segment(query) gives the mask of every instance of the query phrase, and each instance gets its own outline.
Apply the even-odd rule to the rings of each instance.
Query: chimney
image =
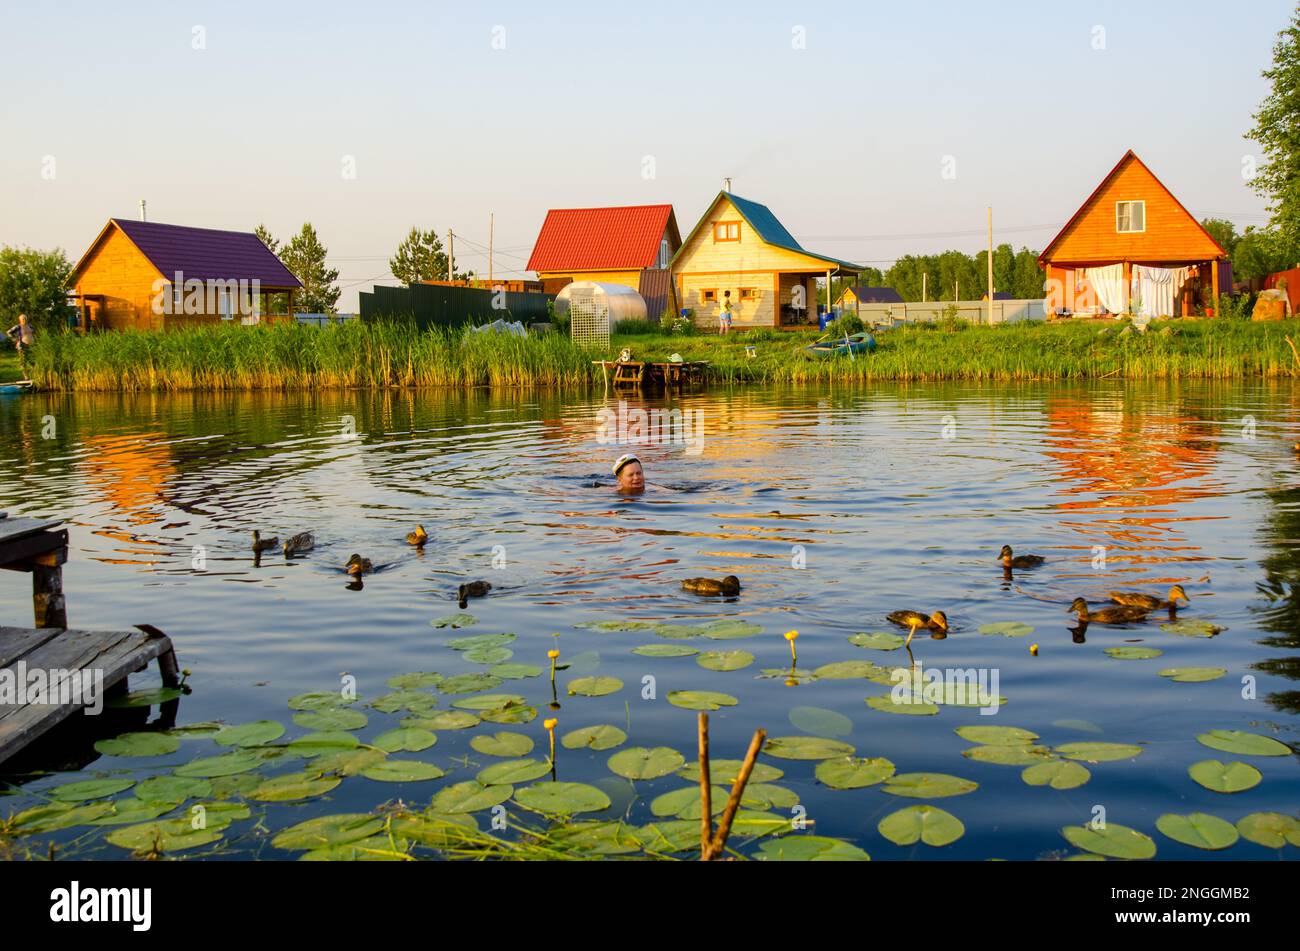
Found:
[[[147,221],[146,206],[146,199],[141,199],[139,203],[140,213],[140,221],[143,222]]]
[[[732,189],[732,177],[725,177],[724,180],[723,191],[727,193],[731,193]]]

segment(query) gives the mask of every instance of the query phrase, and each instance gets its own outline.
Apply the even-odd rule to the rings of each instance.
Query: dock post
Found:
[[[61,566],[65,559],[63,550],[36,557],[32,563],[33,604],[36,628],[67,628],[66,606],[62,586]]]

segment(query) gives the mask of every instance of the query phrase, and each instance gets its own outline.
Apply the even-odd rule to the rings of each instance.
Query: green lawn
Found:
[[[23,378],[18,357],[15,350],[4,346],[0,351],[0,383],[8,382]]]

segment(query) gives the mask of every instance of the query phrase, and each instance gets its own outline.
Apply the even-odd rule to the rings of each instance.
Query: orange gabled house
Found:
[[[1201,289],[1210,288],[1216,307],[1228,255],[1199,222],[1130,149],[1042,253],[1037,261],[1046,272],[1047,314],[1131,313],[1155,316],[1191,315]]]

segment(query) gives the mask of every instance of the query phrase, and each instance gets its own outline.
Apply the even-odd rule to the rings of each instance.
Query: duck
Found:
[[[412,546],[421,547],[426,543],[428,536],[422,525],[417,525],[415,531],[408,532],[406,536],[406,543]]]
[[[314,536],[308,531],[294,535],[283,544],[283,553],[286,558],[311,551],[314,547]]]
[[[1156,596],[1140,592],[1122,591],[1113,591],[1109,593],[1110,600],[1121,605],[1138,607],[1148,611],[1167,609],[1172,612],[1177,609],[1179,600],[1191,602],[1181,585],[1175,584],[1169,589],[1166,600]]]
[[[1011,547],[1007,545],[1003,545],[998,557],[1004,568],[1011,568],[1024,569],[1038,567],[1045,563],[1046,559],[1042,556],[1033,554],[1014,556]]]
[[[692,578],[682,581],[682,588],[693,593],[708,596],[722,596],[731,597],[737,595],[741,588],[738,578],[732,574],[720,580],[709,578]]]
[[[492,587],[490,582],[480,580],[461,584],[458,590],[458,598],[459,606],[463,609],[467,606],[467,602],[469,598],[473,597],[477,598],[486,596]]]
[[[890,613],[887,617],[891,622],[909,628],[909,633],[904,646],[909,646],[917,630],[925,629],[931,632],[932,638],[939,639],[946,638],[948,630],[948,623],[945,613],[941,611],[937,611],[928,616],[919,612],[908,610],[900,610]]]
[[[1105,624],[1123,624],[1146,620],[1149,610],[1137,606],[1125,605],[1103,608],[1096,611],[1090,611],[1086,602],[1083,598],[1075,598],[1068,610],[1071,614],[1076,612],[1080,621]]]
[[[370,559],[366,558],[354,553],[350,557],[345,567],[345,571],[350,575],[354,577],[373,572],[373,564]]]
[[[255,554],[259,554],[279,547],[279,541],[278,537],[262,538],[259,530],[254,530],[252,534],[253,536],[252,549]]]

